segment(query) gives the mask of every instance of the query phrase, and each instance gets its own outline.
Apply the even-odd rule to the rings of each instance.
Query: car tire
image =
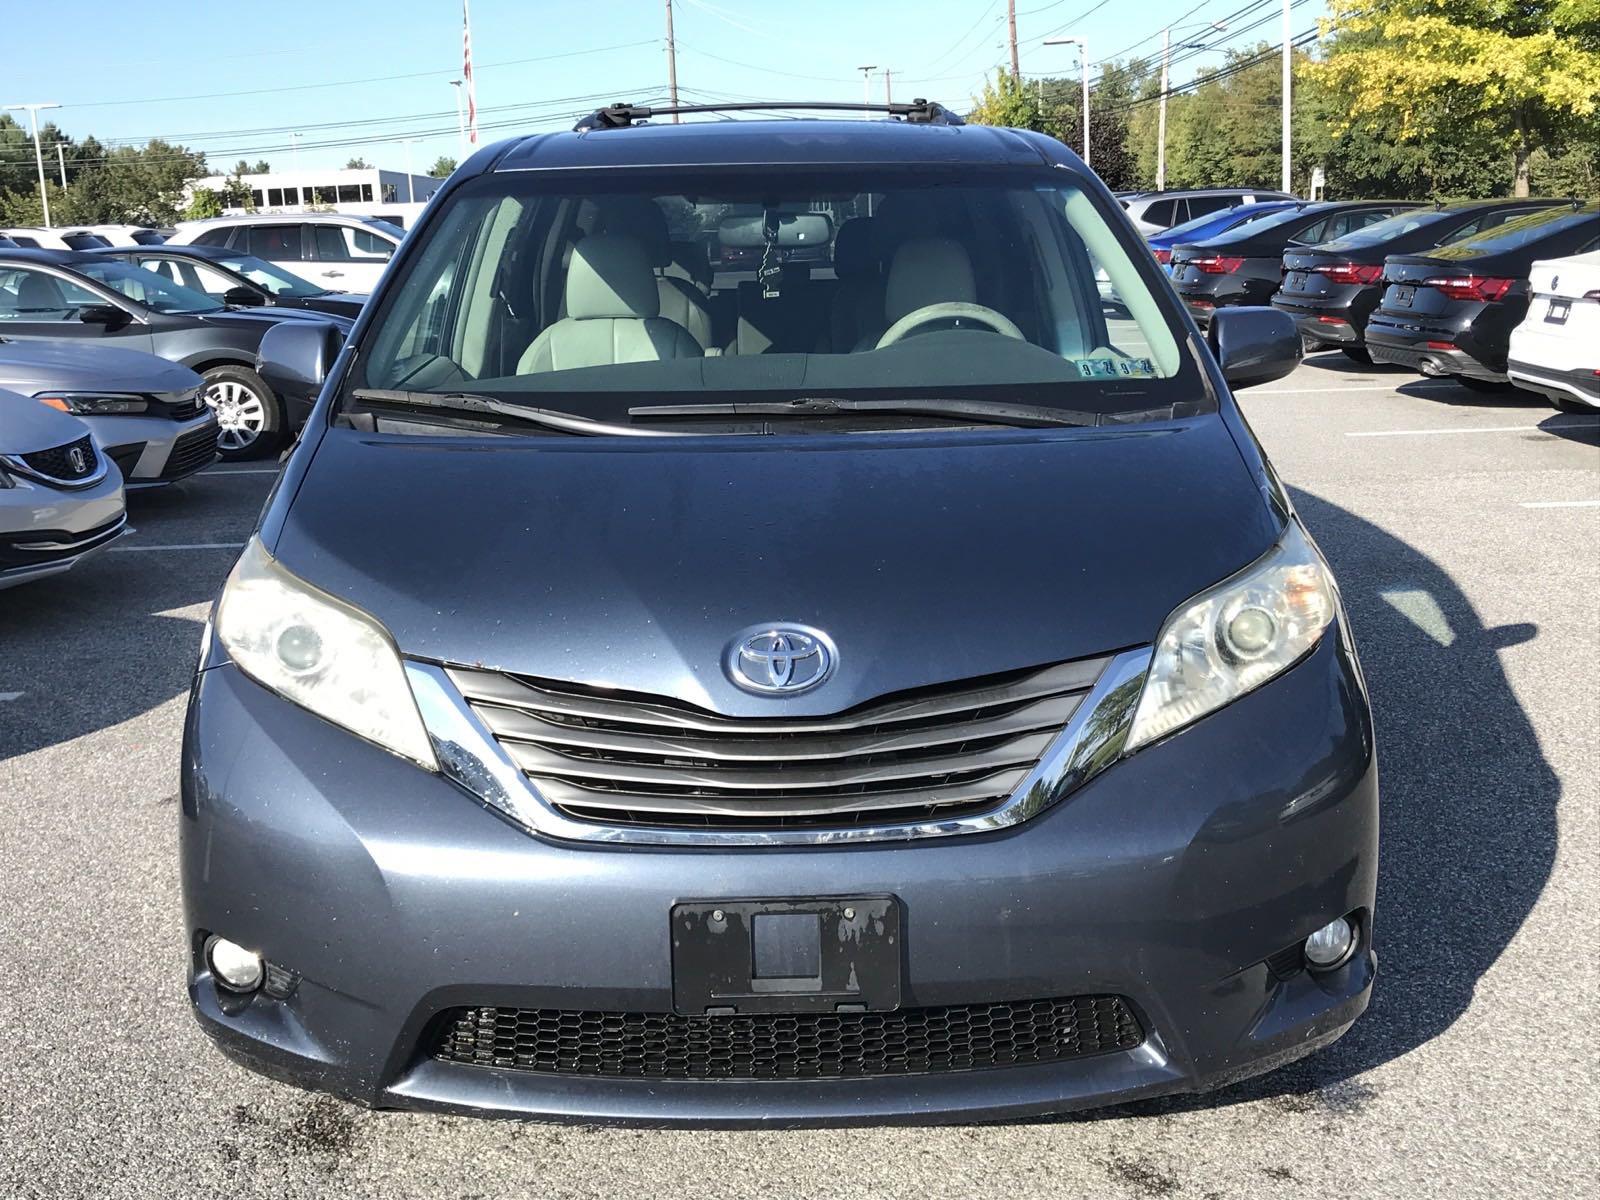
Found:
[[[1513,389],[1513,385],[1507,381],[1496,381],[1464,376],[1456,376],[1455,381],[1470,390],[1482,393],[1503,393]]]
[[[1364,347],[1348,347],[1340,347],[1343,354],[1350,359],[1362,364],[1371,364],[1373,360],[1369,351]]]
[[[272,453],[282,440],[286,423],[280,401],[256,372],[242,366],[222,365],[203,372],[205,401],[217,415],[220,427],[218,454],[225,461],[238,461]]]

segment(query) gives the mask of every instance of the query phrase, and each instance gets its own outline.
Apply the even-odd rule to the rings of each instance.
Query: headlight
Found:
[[[224,586],[216,616],[217,635],[235,664],[250,677],[296,704],[432,771],[437,763],[397,651],[386,630],[370,616],[306,583],[282,567],[266,552],[258,537],[252,537]]]
[[[1328,566],[1292,517],[1279,543],[1252,566],[1186,603],[1166,620],[1154,651],[1126,745],[1129,750],[1156,740],[1229,703],[1289,668],[1315,646],[1337,611],[1337,592]]]
[[[149,404],[143,397],[135,395],[108,393],[55,393],[38,394],[35,398],[47,406],[76,415],[112,415],[145,413]]]

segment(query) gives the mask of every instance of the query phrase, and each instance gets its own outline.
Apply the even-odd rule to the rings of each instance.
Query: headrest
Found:
[[[666,273],[687,279],[708,292],[711,288],[715,278],[704,244],[697,242],[675,242],[670,243],[670,263]]]
[[[642,247],[650,267],[664,267],[671,261],[671,243],[667,218],[660,206],[647,196],[606,196],[596,200],[600,216],[597,231],[634,238]]]
[[[50,276],[34,272],[29,272],[23,275],[17,291],[17,306],[23,309],[52,310],[66,307],[63,293],[55,280]]]
[[[865,277],[878,271],[882,261],[882,251],[877,238],[876,217],[859,217],[844,221],[836,234],[833,250],[834,271],[840,279]]]
[[[895,252],[886,282],[885,315],[890,325],[912,312],[931,304],[947,302],[975,302],[977,297],[971,262],[964,248],[956,241],[946,238],[919,238],[907,242]]]
[[[566,313],[572,319],[627,318],[649,318],[659,316],[659,295],[655,278],[641,246],[632,238],[609,234],[592,234],[574,245],[566,286]]]

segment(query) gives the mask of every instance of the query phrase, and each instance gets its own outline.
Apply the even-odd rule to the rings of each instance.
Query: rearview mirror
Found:
[[[1212,316],[1208,331],[1208,343],[1227,382],[1234,388],[1250,387],[1283,378],[1295,370],[1302,360],[1302,341],[1293,319],[1279,310],[1268,307],[1231,307],[1217,309]]]
[[[222,296],[223,303],[230,306],[248,307],[265,305],[267,298],[262,292],[248,286],[240,285],[228,289]]]
[[[343,331],[331,322],[310,320],[278,323],[269,328],[263,336],[257,352],[257,370],[269,387],[281,398],[305,402],[314,401],[343,343]]]
[[[78,311],[78,319],[85,324],[98,324],[110,329],[119,328],[128,322],[128,316],[121,308],[111,304],[91,304],[82,306]]]

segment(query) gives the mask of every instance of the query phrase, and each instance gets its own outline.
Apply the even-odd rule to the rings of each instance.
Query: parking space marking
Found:
[[[243,548],[245,542],[230,542],[228,543],[206,543],[117,546],[110,547],[110,551],[116,553],[139,552],[180,551],[233,549]]]
[[[1355,431],[1346,431],[1344,437],[1357,437],[1426,436],[1515,432],[1548,432],[1561,429],[1589,429],[1600,430],[1600,422],[1578,421],[1568,422],[1551,422],[1541,425],[1523,425],[1453,428]]]
[[[20,692],[0,692],[0,702],[10,702],[21,698],[25,693]]]
[[[1576,507],[1600,507],[1600,499],[1588,499],[1584,500],[1523,502],[1519,502],[1521,507],[1534,509]]]

